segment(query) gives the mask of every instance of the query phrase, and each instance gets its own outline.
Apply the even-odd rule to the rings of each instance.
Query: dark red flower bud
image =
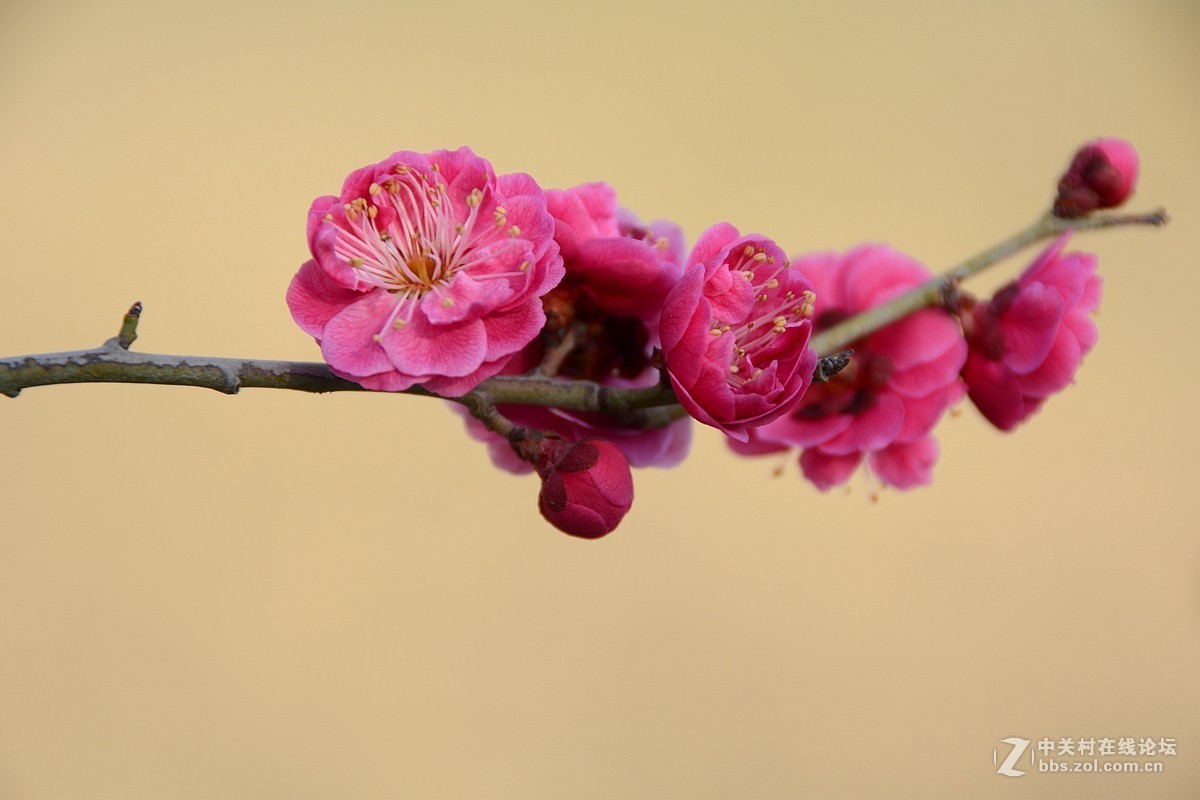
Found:
[[[1076,153],[1067,171],[1059,181],[1057,198],[1054,204],[1054,215],[1063,218],[1074,218],[1083,216],[1097,209],[1120,206],[1132,193],[1138,177],[1139,161],[1137,152],[1129,142],[1116,138],[1101,138],[1088,143]]]
[[[633,483],[629,465],[621,451],[609,441],[591,439],[575,442],[548,439],[543,442],[543,457],[536,466],[543,483],[539,496],[539,507],[544,517],[558,529],[570,535],[585,538],[599,538],[614,530],[629,510],[633,499]]]

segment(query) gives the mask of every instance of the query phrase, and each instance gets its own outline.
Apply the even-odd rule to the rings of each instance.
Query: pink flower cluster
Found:
[[[452,400],[479,389],[466,400],[487,424],[463,412],[469,433],[484,442],[497,467],[540,476],[539,510],[552,525],[578,538],[598,538],[615,529],[633,505],[632,467],[674,467],[688,454],[694,420],[723,432],[734,451],[747,456],[798,449],[801,472],[822,491],[844,483],[864,464],[884,484],[903,489],[930,482],[939,447],[931,430],[964,394],[998,428],[1009,431],[1069,383],[1097,337],[1091,316],[1101,298],[1094,255],[1064,252],[1066,234],[1039,256],[1021,277],[984,302],[956,290],[944,303],[863,328],[854,324],[899,295],[932,283],[928,268],[883,244],[791,257],[771,238],[719,223],[703,232],[689,252],[679,225],[661,220],[645,224],[618,205],[614,190],[604,182],[544,191],[528,174],[496,174],[489,162],[462,148],[428,153],[402,152],[351,173],[337,196],[318,197],[308,215],[310,256],[292,280],[286,298],[296,323],[316,340],[332,372],[372,390],[401,391],[417,386]],[[1066,219],[1117,205],[1132,193],[1138,172],[1137,153],[1124,141],[1100,138],[1080,150],[1060,182],[1054,213]],[[605,405],[572,405],[612,412],[510,404],[479,412],[486,379],[504,375],[530,381],[587,382],[591,396],[623,394],[678,402],[653,424],[639,423]],[[854,338],[851,356],[820,360],[812,343]]]

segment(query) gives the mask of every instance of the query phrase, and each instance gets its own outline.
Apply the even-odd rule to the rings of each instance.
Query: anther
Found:
[[[754,246],[747,244],[743,249],[743,255],[746,257],[752,257],[755,252]]]
[[[773,278],[765,284],[765,288],[770,289],[777,288],[779,284],[778,279]]]
[[[523,261],[518,270],[523,273],[529,269],[531,265],[529,261]]]
[[[369,194],[373,196],[378,194],[381,190],[381,186],[377,183],[371,183],[368,189]]]
[[[519,226],[513,225],[508,232],[509,237],[516,237],[520,235],[521,231]]]
[[[760,263],[765,262],[767,258],[766,254],[762,252],[758,252],[753,256],[753,260]]]

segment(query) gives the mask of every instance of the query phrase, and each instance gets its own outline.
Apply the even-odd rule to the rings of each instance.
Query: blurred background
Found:
[[[940,270],[1026,225],[1050,202],[1055,181],[1079,143],[1102,134],[1130,138],[1144,158],[1134,210],[1169,209],[1170,227],[1080,234],[1073,246],[1098,252],[1105,283],[1100,342],[1070,389],[1012,436],[991,430],[971,409],[942,423],[935,487],[880,495],[864,476],[825,496],[771,460],[736,460],[713,430],[697,430],[693,456],[677,470],[638,472],[635,508],[616,534],[595,543],[562,537],[536,514],[537,481],[497,472],[451,411],[423,398],[249,390],[234,398],[194,388],[102,384],[38,388],[0,405],[0,798],[728,798],[874,797],[1193,798],[1200,781],[1198,454],[1195,353],[1200,163],[1200,14],[1194,2],[816,3],[292,3],[2,2],[0,8],[0,356],[90,347],[113,335],[132,300],[145,302],[138,350],[314,361],[319,349],[291,322],[283,292],[306,253],[303,220],[312,197],[337,191],[347,172],[398,150],[470,145],[502,171],[527,171],[548,187],[606,179],[642,218],[674,217],[693,238],[719,219],[771,235],[793,253],[882,240]],[[1162,774],[997,775],[1005,738],[1176,738]],[[1033,251],[969,287],[982,291],[1017,274]]]

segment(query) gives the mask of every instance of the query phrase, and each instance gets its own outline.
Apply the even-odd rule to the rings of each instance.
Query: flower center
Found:
[[[500,256],[513,242],[499,248],[491,246],[507,237],[511,241],[520,235],[520,228],[508,225],[507,212],[500,204],[492,208],[490,225],[480,219],[487,187],[472,189],[455,208],[439,178],[437,163],[430,174],[400,163],[381,183],[371,183],[367,197],[358,197],[344,204],[344,223],[337,225],[336,253],[350,264],[362,281],[397,296],[397,304],[380,335],[390,326],[400,329],[410,320],[420,300],[430,292],[441,297],[443,305],[450,306],[454,300],[442,294],[459,272]],[[529,262],[524,262],[518,270],[503,272],[490,271],[478,279],[528,279]],[[326,214],[327,222],[334,219],[332,214]]]
[[[780,276],[789,274],[790,261],[777,266],[773,257],[767,255],[764,248],[747,244],[728,267],[736,273],[740,272],[744,280],[750,282],[754,296],[754,308],[748,318],[735,325],[716,320],[710,333],[716,337],[731,331],[735,338],[727,382],[736,389],[757,377],[776,352],[776,339],[790,329],[796,328],[814,315],[815,294],[810,290],[803,290],[799,296],[781,284]]]

